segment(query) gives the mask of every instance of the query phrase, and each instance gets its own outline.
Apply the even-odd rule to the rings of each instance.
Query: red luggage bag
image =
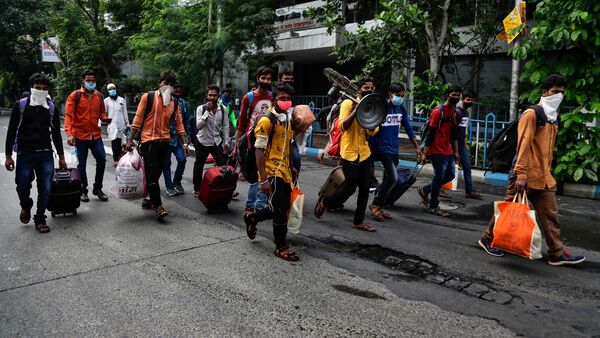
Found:
[[[233,166],[228,165],[226,166],[218,166],[207,170],[204,174],[200,189],[199,198],[206,208],[210,211],[222,209],[226,209],[232,198],[237,185],[238,178],[238,174]]]

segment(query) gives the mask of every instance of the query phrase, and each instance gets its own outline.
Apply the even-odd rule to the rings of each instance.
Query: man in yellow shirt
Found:
[[[289,208],[292,188],[292,179],[297,175],[297,171],[293,168],[292,149],[293,132],[291,128],[292,97],[295,90],[287,84],[281,83],[276,86],[273,96],[273,104],[268,113],[260,117],[254,131],[256,139],[254,146],[256,150],[255,154],[258,171],[260,189],[267,197],[268,206],[256,212],[248,210],[244,215],[248,238],[254,239],[257,231],[256,224],[267,219],[273,219],[273,231],[276,248],[274,253],[278,257],[288,261],[296,261],[300,259],[295,252],[290,251],[286,241],[287,231],[287,213]]]
[[[355,193],[357,186],[359,190],[357,200],[357,206],[355,210],[353,224],[354,228],[370,232],[374,232],[375,228],[365,223],[364,220],[369,195],[371,154],[370,148],[366,138],[367,134],[373,136],[378,132],[379,126],[373,130],[366,130],[361,127],[356,120],[356,105],[351,99],[347,99],[342,102],[340,109],[340,114],[338,120],[339,127],[342,132],[340,143],[340,148],[341,164],[345,179],[344,185],[341,189],[331,196],[319,199],[315,209],[315,217],[320,218],[328,206],[340,205]],[[375,90],[374,81],[371,77],[363,77],[358,84],[359,89],[358,98],[359,100],[371,93]]]

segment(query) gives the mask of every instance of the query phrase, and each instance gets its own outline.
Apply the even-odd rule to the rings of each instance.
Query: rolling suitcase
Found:
[[[80,205],[81,183],[79,172],[76,168],[66,169],[67,170],[56,169],[53,176],[52,185],[47,208],[51,212],[51,216],[54,217],[58,214],[66,214],[71,213],[75,215],[77,214],[77,210]]]
[[[238,178],[238,174],[233,166],[229,165],[224,166],[218,166],[207,170],[204,174],[200,189],[199,198],[209,212],[210,211],[222,209],[226,209],[232,198],[237,185]]]
[[[322,187],[319,192],[319,197],[328,197],[332,195],[341,189],[344,183],[345,179],[342,168],[341,166],[337,166],[332,170],[327,179]],[[328,206],[328,211],[335,211],[343,208],[343,204],[339,204],[341,205]],[[344,203],[345,201],[340,202]]]
[[[418,175],[423,167],[417,163],[413,169],[403,168],[398,166],[397,170],[398,176],[398,180],[396,184],[392,189],[389,194],[384,204],[384,205],[389,206],[393,205],[397,201],[416,181]],[[378,188],[375,193],[378,194],[380,188]]]

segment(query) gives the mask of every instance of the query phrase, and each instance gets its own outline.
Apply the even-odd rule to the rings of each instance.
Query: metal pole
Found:
[[[518,109],[519,101],[518,103],[519,91],[520,63],[520,59],[514,59],[513,57],[512,63],[511,80],[510,103],[510,108],[509,113],[510,117],[510,121],[516,120],[518,116]],[[513,40],[513,48],[515,49],[521,47],[521,36],[519,36]],[[519,9],[519,4],[523,1],[519,0],[515,0],[515,8]]]

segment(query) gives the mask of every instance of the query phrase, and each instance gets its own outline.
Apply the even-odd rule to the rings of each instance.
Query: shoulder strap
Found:
[[[227,114],[227,112],[224,106],[221,104],[220,106],[219,104],[222,114],[222,127],[224,126],[225,122],[225,117]]]
[[[442,121],[444,117],[445,109],[444,105],[443,104],[437,107],[440,110],[441,114],[438,125],[438,131],[441,127]]]
[[[50,126],[53,130],[54,129],[53,120],[55,112],[55,105],[53,101],[49,99],[47,99],[47,101],[49,108],[48,108],[50,116]]]
[[[24,112],[29,102],[29,98],[27,97],[19,100],[19,111],[20,113],[19,118],[19,122],[17,127],[17,131],[19,129],[22,123],[23,117]]]
[[[100,91],[96,91],[98,94],[100,99],[99,102],[99,114],[101,114],[105,112],[104,99],[103,95]]]
[[[154,104],[155,92],[153,91],[149,91],[147,94],[147,98],[145,110],[144,118],[144,120],[146,116],[152,109]]]
[[[248,107],[246,113],[246,123],[249,123],[251,116],[252,109],[252,105],[254,100],[254,93],[255,92],[251,91],[247,93],[247,95]]]
[[[529,108],[534,110],[536,114],[536,120],[537,120],[536,124],[539,126],[543,126],[547,123],[549,123],[549,122],[545,113],[543,107],[542,107],[538,105],[533,105],[529,107]]]
[[[81,92],[80,90],[76,90],[75,93],[75,99],[74,114],[77,112],[77,108],[81,97]]]

